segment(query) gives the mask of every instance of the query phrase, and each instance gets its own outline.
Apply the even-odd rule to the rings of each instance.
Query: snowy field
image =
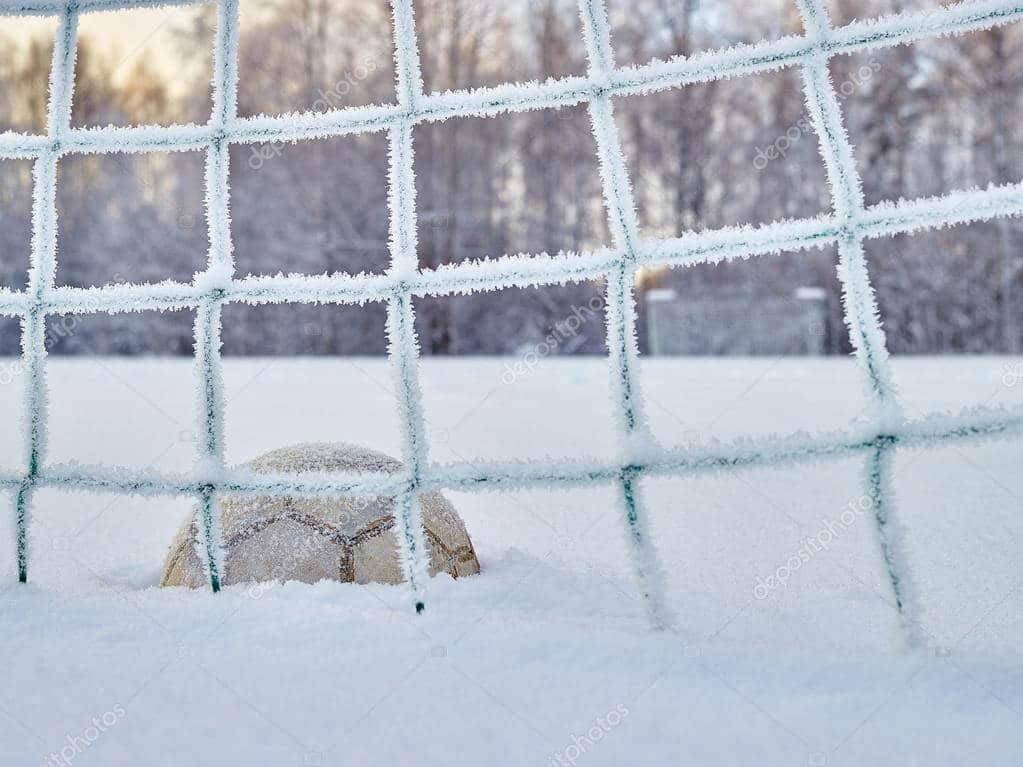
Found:
[[[1023,439],[898,451],[894,481],[898,510],[908,529],[912,572],[920,590],[927,648],[904,653],[869,514],[844,525],[842,513],[861,498],[861,457],[799,467],[644,481],[655,538],[667,568],[674,630],[650,631],[629,570],[619,509],[611,488],[448,495],[465,518],[484,571],[475,579],[430,581],[425,614],[415,617],[403,588],[330,583],[231,587],[221,594],[155,588],[166,548],[191,506],[185,499],[143,499],[42,489],[35,499],[29,586],[14,585],[13,545],[0,548],[1,764],[6,765],[609,765],[1006,765],[1023,763],[1023,472]],[[422,369],[432,461],[614,455],[607,367],[601,359],[547,359],[510,383],[504,359],[424,360]],[[644,391],[657,436],[666,444],[843,428],[864,410],[856,370],[851,359],[644,360]],[[52,359],[50,458],[186,471],[192,458],[192,371],[190,360]],[[398,424],[387,366],[382,359],[276,359],[226,360],[228,458],[234,464],[281,445],[314,440],[350,441],[398,455]],[[998,358],[897,360],[894,367],[908,413],[1023,403],[1023,361]],[[0,392],[0,465],[13,466],[18,456],[19,374],[8,359]],[[763,586],[826,529],[829,544]]]

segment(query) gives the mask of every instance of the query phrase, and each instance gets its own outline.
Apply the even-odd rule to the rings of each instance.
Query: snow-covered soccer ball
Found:
[[[223,584],[293,580],[312,583],[325,579],[362,583],[375,582],[398,583],[403,580],[394,520],[394,500],[390,498],[360,498],[240,497],[227,496],[220,499],[220,523],[224,548]],[[342,443],[317,443],[292,446],[268,452],[249,463],[247,468],[260,473],[368,471],[397,472],[402,464],[385,454]],[[422,509],[431,576],[443,571],[455,578],[480,572],[479,562],[464,525],[449,501],[438,492],[423,492],[418,495]],[[177,533],[166,559],[161,586],[206,587],[208,580],[200,557],[196,522],[190,518]]]

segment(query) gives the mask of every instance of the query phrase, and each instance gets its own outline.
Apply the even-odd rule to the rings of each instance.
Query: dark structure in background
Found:
[[[817,143],[806,119],[798,71],[782,72],[615,100],[616,117],[625,145],[644,237],[827,212],[830,203]],[[837,60],[832,67],[869,203],[1023,179],[1023,28],[1018,25]],[[608,242],[594,145],[585,108],[423,124],[415,129],[420,259],[426,267],[502,253],[592,249]],[[384,271],[387,267],[386,143],[382,134],[279,145],[237,146],[232,149],[233,232],[238,274]],[[204,264],[206,249],[201,153],[69,157],[61,161],[58,284],[83,286],[128,281],[188,280]],[[1023,224],[1000,221],[868,243],[871,271],[893,352],[1019,352],[1023,344]],[[275,0],[242,7],[240,113],[253,114],[386,102],[394,99],[388,4],[382,0]],[[792,298],[796,286],[820,287],[813,309],[818,353],[846,353],[832,249],[645,274],[636,292],[641,315],[647,311],[646,291],[672,291],[678,306],[678,353],[773,353],[762,340],[764,316],[792,327],[805,325],[805,303]],[[459,0],[421,0],[416,3],[425,86],[433,91],[584,73],[586,65],[574,0],[526,0],[509,4]],[[417,301],[415,308],[425,354],[513,353],[558,334],[558,353],[603,353],[602,284],[584,284]],[[182,61],[206,63],[174,74],[192,80],[183,99],[144,55],[125,62],[82,39],[76,85],[74,124],[204,122],[208,116],[210,8],[178,12],[192,25],[165,39]],[[751,4],[734,0],[610,0],[616,54],[621,65],[802,32],[795,9],[781,0]],[[229,306],[224,317],[225,352],[234,354],[383,353],[383,306]],[[190,353],[192,312],[51,319],[53,353]],[[0,128],[41,131],[50,39],[16,44],[0,31]],[[0,285],[22,288],[28,261],[31,165],[5,160],[0,163]],[[932,0],[850,0],[832,4],[836,23],[927,4]],[[0,322],[0,354],[18,352],[17,322]],[[643,346],[667,352],[664,334]]]
[[[788,297],[755,297],[739,294],[722,294],[707,298],[682,297],[673,289],[650,289],[645,294],[647,348],[649,353],[657,355],[823,355],[828,344],[827,310],[827,292],[820,288],[804,286],[793,290]]]

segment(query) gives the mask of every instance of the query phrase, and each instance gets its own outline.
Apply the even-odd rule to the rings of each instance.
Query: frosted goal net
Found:
[[[46,135],[0,134],[0,158],[34,159],[31,264],[25,291],[0,290],[0,315],[21,318],[25,373],[23,466],[0,474],[0,485],[15,497],[18,578],[27,581],[29,566],[28,530],[34,490],[56,486],[135,494],[194,496],[204,562],[212,589],[219,590],[223,566],[218,528],[218,495],[393,496],[406,579],[417,611],[425,605],[424,541],[417,492],[429,489],[478,490],[605,483],[615,485],[638,579],[653,624],[668,624],[659,559],[647,525],[641,494],[642,478],[863,455],[864,479],[893,593],[912,635],[914,599],[903,564],[901,535],[887,486],[892,455],[899,447],[1020,433],[1023,411],[985,409],[958,416],[933,415],[908,422],[901,414],[863,249],[864,239],[1023,213],[1023,183],[866,206],[827,62],[835,55],[990,27],[1023,18],[1023,2],[981,1],[832,27],[821,0],[797,0],[806,36],[716,50],[635,67],[615,67],[604,0],[578,0],[589,64],[586,76],[441,93],[423,92],[411,0],[392,0],[396,77],[396,103],[280,116],[237,117],[238,0],[219,0],[215,46],[212,119],[205,125],[72,128],[70,120],[79,14],[93,11],[177,4],[163,0],[3,0],[0,15],[59,15],[50,79]],[[662,447],[649,433],[639,390],[633,287],[636,270],[648,266],[686,266],[816,247],[836,244],[845,318],[873,408],[869,426],[813,437],[790,436],[706,447]],[[471,462],[440,465],[429,462],[417,369],[418,343],[413,320],[412,298],[590,280],[607,281],[607,336],[620,450],[612,464],[582,457],[558,462]],[[220,345],[221,309],[230,302],[366,303],[386,302],[389,349],[402,425],[402,470],[397,473],[259,475],[225,465]],[[800,67],[811,120],[819,138],[832,198],[832,213],[808,219],[684,234],[674,239],[641,238],[627,169],[612,113],[612,98],[784,68]],[[595,138],[613,247],[592,252],[506,256],[426,269],[418,267],[412,130],[417,123],[560,107],[587,103]],[[47,315],[194,308],[199,432],[194,470],[186,475],[138,473],[114,467],[47,463],[46,324]],[[292,141],[386,130],[389,140],[390,267],[387,273],[234,277],[230,217],[228,148],[231,144]],[[189,283],[111,284],[87,289],[57,286],[57,161],[68,154],[205,150],[205,194],[209,233],[208,266]]]

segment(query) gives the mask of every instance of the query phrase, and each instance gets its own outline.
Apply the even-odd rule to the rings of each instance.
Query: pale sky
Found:
[[[170,32],[174,29],[184,27],[201,12],[202,6],[178,7],[92,13],[81,15],[79,25],[79,36],[89,38],[105,51],[110,51],[120,63],[114,77],[123,77],[130,71],[131,65],[139,56],[146,55],[157,68],[172,73],[180,70],[183,64],[176,52]],[[26,40],[44,33],[53,38],[57,24],[57,17],[19,18],[0,17],[0,34],[8,39]],[[180,78],[168,78],[173,84]]]

